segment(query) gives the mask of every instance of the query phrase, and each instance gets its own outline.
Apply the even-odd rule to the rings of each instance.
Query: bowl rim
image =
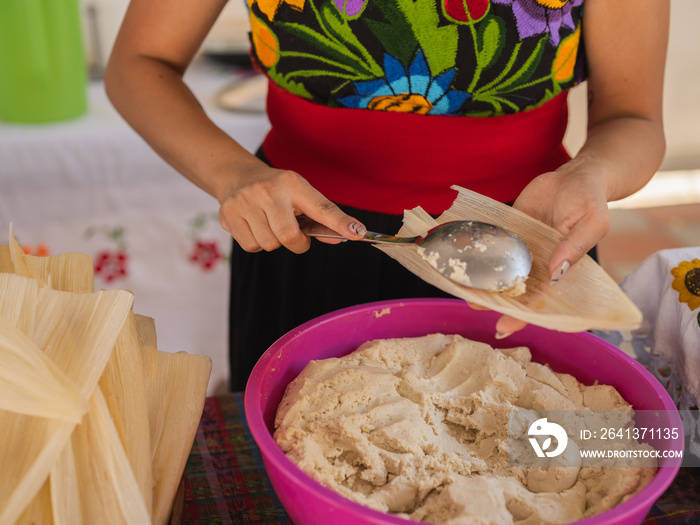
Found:
[[[360,313],[398,307],[452,306],[472,310],[474,314],[493,317],[500,316],[497,312],[474,310],[464,300],[456,298],[407,298],[368,302],[335,310],[312,319],[287,332],[272,344],[259,359],[252,371],[244,391],[244,412],[252,436],[260,450],[266,470],[272,466],[297,483],[311,484],[320,500],[352,514],[363,513],[392,525],[404,525],[418,522],[366,507],[340,494],[316,481],[293,462],[276,443],[264,420],[260,397],[256,393],[260,391],[262,379],[272,359],[276,359],[279,349],[320,325]],[[616,523],[636,515],[642,510],[648,511],[673,481],[682,463],[682,458],[666,458],[665,464],[659,467],[651,482],[631,499],[603,513],[577,521],[575,525],[601,525],[612,520]],[[586,339],[600,346],[635,370],[657,395],[664,411],[669,412],[675,426],[683,429],[680,415],[670,396],[654,376],[635,359],[607,341],[589,332],[569,332],[567,336]],[[679,437],[672,442],[676,450],[686,448],[682,431]],[[537,330],[549,330],[541,327],[532,327]]]

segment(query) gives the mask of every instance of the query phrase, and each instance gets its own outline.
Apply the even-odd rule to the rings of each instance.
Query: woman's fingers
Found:
[[[565,238],[555,249],[550,257],[548,269],[551,281],[555,282],[562,278],[568,268],[587,254],[609,231],[609,212],[605,209],[595,213],[588,213],[571,227],[565,234]]]
[[[501,339],[507,337],[513,333],[523,329],[527,326],[527,323],[518,319],[505,315],[498,319],[496,326],[496,338]]]
[[[496,339],[502,339],[509,336],[509,335],[526,327],[528,323],[506,315],[502,315],[496,322]],[[492,309],[468,301],[468,304],[472,309],[482,311],[488,311]]]
[[[310,239],[301,230],[297,217],[304,216],[350,239],[361,239],[367,231],[361,222],[348,215],[309,184],[305,179],[292,171],[276,170],[266,167],[248,176],[253,181],[233,191],[222,202],[219,214],[221,225],[227,230],[243,249],[250,252],[275,250],[283,246],[295,253],[302,253],[309,249]]]
[[[475,303],[469,302],[466,303],[472,308],[472,309],[482,311],[487,311],[491,309]]]
[[[353,217],[347,214],[335,204],[326,198],[309,184],[305,183],[300,191],[296,195],[296,200],[293,207],[298,211],[297,215],[302,214],[321,225],[330,229],[351,240],[358,240],[365,236],[366,230],[365,226],[359,221]]]

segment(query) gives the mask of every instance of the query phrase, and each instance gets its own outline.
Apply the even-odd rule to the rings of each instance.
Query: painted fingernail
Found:
[[[563,277],[570,267],[570,263],[567,261],[563,261],[560,265],[553,273],[551,277],[551,283],[555,283],[559,281]]]
[[[350,231],[358,235],[365,235],[367,231],[365,226],[360,223],[351,223],[349,226]]]
[[[502,332],[497,332],[495,336],[495,339],[499,340],[504,339],[508,337],[514,333],[515,332],[506,332],[500,333]]]

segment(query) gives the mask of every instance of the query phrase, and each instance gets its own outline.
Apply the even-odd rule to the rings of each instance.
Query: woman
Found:
[[[662,92],[670,6],[668,0],[411,0],[249,0],[252,60],[270,79],[267,109],[272,127],[256,157],[211,122],[185,84],[183,75],[226,0],[132,0],[110,58],[105,80],[108,97],[130,125],[173,167],[220,202],[220,223],[232,236],[231,344],[232,390],[243,390],[249,371],[263,350],[281,334],[308,319],[336,308],[380,299],[441,294],[365,243],[312,244],[299,225],[308,223],[334,230],[352,240],[361,238],[367,229],[393,233],[400,227],[403,210],[419,206],[437,216],[456,198],[449,186],[457,184],[505,202],[555,227],[565,236],[548,263],[553,282],[557,280],[604,236],[609,228],[608,202],[628,196],[643,187],[659,167],[665,150],[662,122]],[[589,83],[588,137],[578,155],[571,159],[561,144],[567,121],[566,91],[584,79]],[[521,321],[503,316],[494,327],[502,335],[524,327]]]

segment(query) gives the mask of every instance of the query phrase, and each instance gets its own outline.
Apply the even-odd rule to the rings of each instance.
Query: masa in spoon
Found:
[[[451,221],[439,225],[431,229],[425,236],[401,237],[368,231],[364,238],[358,240],[363,242],[393,244],[415,244],[419,246],[418,253],[436,270],[458,284],[477,289],[500,292],[508,291],[513,296],[524,292],[524,283],[530,272],[532,265],[532,256],[526,244],[515,234],[504,228],[476,221]],[[308,236],[347,239],[339,234],[314,232],[312,227],[305,232]]]

